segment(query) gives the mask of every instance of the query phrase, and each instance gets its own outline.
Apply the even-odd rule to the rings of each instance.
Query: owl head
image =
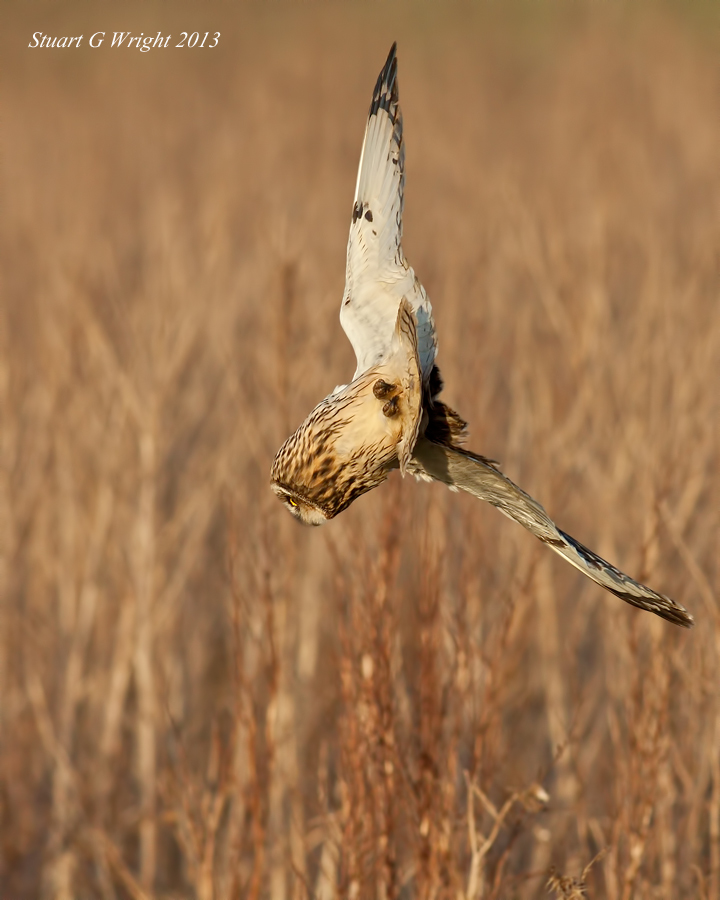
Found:
[[[286,440],[276,455],[271,472],[271,488],[295,518],[306,524],[319,525],[339,514],[361,495],[382,483],[392,469],[398,467],[398,450],[409,418],[414,429],[416,417],[406,415],[406,398],[400,387],[388,384],[381,378],[386,372],[373,369],[360,376],[349,385],[339,389],[319,403],[297,430]],[[389,399],[382,391],[389,387],[393,396]]]
[[[285,442],[276,455],[271,472],[271,488],[298,521],[318,526],[346,509],[356,498],[382,483],[392,469],[398,467],[405,472],[421,427],[423,394],[418,357],[414,313],[404,298],[399,307],[395,329],[388,358],[355,378],[349,385],[340,387],[318,404],[303,423]]]

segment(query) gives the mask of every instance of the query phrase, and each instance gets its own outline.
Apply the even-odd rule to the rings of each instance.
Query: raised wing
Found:
[[[658,593],[634,580],[559,529],[547,514],[542,506],[482,457],[461,449],[439,445],[421,437],[415,446],[414,459],[422,471],[416,473],[444,483],[453,489],[461,489],[495,506],[506,515],[519,523],[597,584],[634,606],[651,612],[677,625],[689,627],[694,624],[692,616],[680,605],[668,597]]]
[[[372,366],[384,363],[390,352],[400,304],[404,297],[415,315],[419,358],[424,381],[429,379],[436,353],[436,341],[431,305],[425,292],[405,258],[401,247],[404,177],[403,125],[398,96],[396,44],[393,44],[385,65],[378,78],[369,113],[358,173],[347,253],[346,284],[340,314],[341,323],[354,349],[357,360],[356,377]]]

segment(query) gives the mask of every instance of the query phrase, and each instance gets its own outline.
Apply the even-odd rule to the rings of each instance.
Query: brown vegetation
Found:
[[[574,7],[550,17],[536,3],[499,13],[397,6],[208,9],[144,4],[124,11],[52,4],[43,21],[11,20],[13,84],[5,83],[0,278],[0,889],[3,898],[475,898],[581,897],[617,899],[720,897],[720,440],[720,141],[718,43],[701,22],[629,11],[587,19]],[[299,527],[267,490],[273,452],[319,398],[350,376],[355,362],[337,319],[353,185],[373,79],[397,37],[407,145],[406,250],[434,302],[447,400],[471,421],[471,448],[495,458],[572,534],[630,573],[685,603],[698,622],[689,633],[632,609],[582,578],[517,526],[474,499],[396,477],[321,530]],[[28,51],[24,39],[38,28],[59,34],[114,28],[222,31],[219,51]]]

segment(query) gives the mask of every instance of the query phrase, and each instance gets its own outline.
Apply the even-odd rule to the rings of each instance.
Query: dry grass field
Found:
[[[5,10],[0,263],[0,894],[4,900],[232,900],[581,897],[656,900],[720,898],[720,31],[713,7],[563,5],[299,4],[37,4]],[[392,40],[398,39],[407,154],[405,247],[434,304],[447,400],[471,422],[470,447],[496,459],[565,529],[631,574],[684,603],[697,618],[690,633],[633,609],[589,582],[495,509],[440,487],[393,478],[323,529],[302,529],[267,489],[276,448],[321,397],[352,374],[355,358],[337,322],[355,175],[371,89]],[[147,32],[221,31],[217,50],[26,50],[32,31],[71,35],[124,28]]]

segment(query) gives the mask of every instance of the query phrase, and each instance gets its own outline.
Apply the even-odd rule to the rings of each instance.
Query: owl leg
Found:
[[[399,412],[398,403],[398,398],[402,389],[400,385],[386,382],[382,379],[378,379],[373,386],[373,392],[375,397],[380,400],[386,400],[382,408],[383,413],[387,417],[393,417]]]

